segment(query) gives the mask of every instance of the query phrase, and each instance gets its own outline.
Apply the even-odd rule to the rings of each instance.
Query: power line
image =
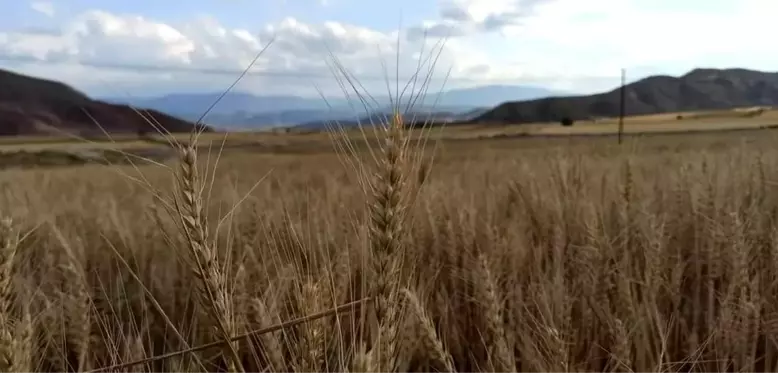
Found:
[[[624,125],[625,107],[625,94],[626,78],[625,80],[626,73],[624,68],[622,68],[621,71],[620,99],[619,127],[618,130],[618,144],[622,144],[623,129]]]

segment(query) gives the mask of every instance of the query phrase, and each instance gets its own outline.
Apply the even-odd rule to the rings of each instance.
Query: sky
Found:
[[[680,75],[696,67],[715,68],[740,67],[771,71],[778,70],[778,49],[772,45],[772,25],[778,11],[778,2],[769,0],[306,0],[0,0],[0,68],[61,81],[94,96],[151,96],[178,93],[223,91],[251,65],[235,89],[260,95],[343,96],[344,72],[373,96],[395,91],[416,77],[416,89],[425,84],[429,92],[491,84],[537,86],[579,93],[589,93],[618,87],[622,67],[630,81],[655,74]]]

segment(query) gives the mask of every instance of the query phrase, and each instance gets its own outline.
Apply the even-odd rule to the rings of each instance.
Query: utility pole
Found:
[[[621,75],[620,98],[620,111],[618,129],[618,144],[622,144],[623,128],[624,124],[625,108],[625,70],[623,67],[621,70]]]

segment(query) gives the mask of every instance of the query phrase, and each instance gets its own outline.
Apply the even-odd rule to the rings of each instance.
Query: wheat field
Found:
[[[177,160],[157,165],[10,170],[1,172],[0,289],[0,366],[3,371],[658,371],[753,371],[778,369],[778,198],[773,194],[778,174],[778,154],[770,131],[629,139],[620,147],[611,139],[503,139],[406,143],[401,128],[392,126],[377,145],[348,152],[347,143],[333,138],[331,150],[279,154],[242,152],[208,153],[184,145]]]

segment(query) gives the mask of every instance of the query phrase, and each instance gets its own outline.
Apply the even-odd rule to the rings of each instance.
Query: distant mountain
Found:
[[[356,124],[358,119],[365,123],[369,117],[381,118],[394,112],[389,106],[374,110],[370,113],[365,112],[364,108],[356,109],[335,108],[328,110],[298,110],[262,113],[251,116],[239,121],[233,116],[227,116],[223,118],[209,116],[207,123],[211,123],[222,128],[249,128],[261,124],[265,126],[294,126],[308,128],[325,128],[329,122],[336,121],[345,126]],[[406,117],[416,116],[420,120],[434,117],[437,122],[446,118],[446,120],[463,120],[473,118],[472,113],[479,113],[486,109],[481,108],[473,109],[466,107],[440,106],[431,107],[414,106],[409,113],[404,110]],[[226,122],[226,118],[231,118],[233,122]]]
[[[293,96],[257,96],[240,92],[229,92],[205,118],[203,122],[222,128],[285,126],[322,121],[353,118],[355,114],[347,100],[342,98],[328,100],[331,108],[320,98],[309,98]],[[537,87],[521,86],[491,85],[472,88],[450,90],[441,93],[435,92],[428,92],[424,100],[414,102],[414,110],[429,111],[434,104],[434,111],[467,112],[483,106],[490,107],[507,100],[520,100],[543,97],[555,94],[553,91]],[[177,93],[159,97],[147,98],[108,98],[107,101],[154,109],[195,122],[207,108],[218,99],[221,93]],[[386,105],[390,102],[389,97],[379,97],[375,99],[381,104]],[[363,111],[362,106],[355,100],[351,100],[358,111]]]
[[[367,126],[380,123],[384,123],[393,113],[392,109],[386,108],[387,109],[377,110],[369,115],[354,115],[324,119],[301,123],[295,126],[297,128],[318,130],[336,126],[349,127],[354,127],[360,125]],[[458,121],[469,119],[466,115],[458,112],[444,111],[425,111],[419,109],[404,113],[404,118],[406,122],[421,123],[429,122],[442,123]]]
[[[466,112],[459,115],[459,120],[464,121],[469,121],[479,117],[480,116],[489,111],[492,110],[492,107],[480,107],[482,108],[477,108]]]
[[[126,105],[108,103],[92,99],[80,92],[62,83],[28,76],[0,69],[0,136],[58,134],[67,133],[86,137],[103,135],[103,130],[110,134],[148,132],[154,131],[152,125],[132,108]],[[188,132],[193,128],[193,124],[166,114],[154,111],[147,111],[143,113],[147,118],[152,117],[157,124],[171,132]]]
[[[285,110],[308,110],[315,109],[324,110],[328,106],[320,99],[314,99],[295,96],[258,96],[247,93],[230,91],[216,105],[209,114],[218,115],[229,115],[239,113],[258,113]],[[124,98],[114,97],[105,99],[106,101],[126,104],[153,109],[195,120],[215,102],[219,99],[222,93],[176,93],[158,97],[146,98]]]
[[[452,90],[441,93],[438,100],[439,105],[450,106],[467,107],[471,108],[482,107],[492,107],[502,102],[509,101],[520,101],[547,97],[562,94],[562,92],[547,89],[539,87],[527,86],[495,85],[487,85],[478,87]],[[425,102],[431,102],[435,97],[435,93],[429,93],[429,97]]]
[[[210,114],[206,117],[205,122],[224,129],[246,129],[272,127],[283,127],[292,126],[303,123],[321,120],[323,121],[347,118],[354,116],[352,110],[336,109],[301,109],[299,110],[292,110],[276,111],[253,114],[244,112],[233,114]]]
[[[778,105],[778,73],[757,71],[737,68],[729,69],[717,69],[699,68],[679,77],[660,75],[646,78],[625,86],[625,115],[638,115],[682,111],[713,110],[747,106],[765,106]],[[620,93],[618,88],[601,94],[576,96],[552,97],[523,101],[511,101],[505,102],[474,118],[472,122],[491,123],[521,123],[559,121],[566,116],[574,120],[582,120],[594,117],[613,117],[619,115],[620,103]]]

